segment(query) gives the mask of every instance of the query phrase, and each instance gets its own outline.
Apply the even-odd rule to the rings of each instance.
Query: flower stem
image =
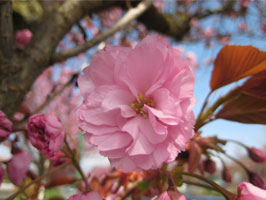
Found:
[[[71,155],[71,158],[73,165],[77,170],[80,174],[85,184],[86,192],[89,192],[90,190],[90,189],[87,179],[82,170],[77,160],[76,159],[74,152],[73,152],[68,143],[66,139],[65,142],[67,148]]]
[[[242,163],[238,160],[236,159],[224,152],[223,154],[227,157],[232,160],[239,165],[246,171],[249,171],[249,169]]]
[[[222,194],[225,198],[229,200],[236,196],[236,195],[230,192],[213,181],[206,178],[206,177],[196,174],[185,172],[176,172],[179,174],[192,177],[199,179],[213,186],[213,188],[214,188]]]
[[[42,175],[38,177],[31,182],[25,186],[20,188],[19,191],[18,191],[5,199],[6,200],[12,200],[19,194],[24,191],[29,187],[34,184],[37,183],[47,176],[48,176],[59,170],[64,168],[70,164],[70,162],[67,162],[57,167],[52,168],[48,171]]]
[[[245,148],[248,148],[246,145],[238,141],[231,139],[227,139],[227,141],[235,143]]]
[[[208,189],[218,192],[220,191],[218,190],[217,189],[206,184],[204,184],[192,181],[188,180],[183,180],[184,183],[197,186]]]

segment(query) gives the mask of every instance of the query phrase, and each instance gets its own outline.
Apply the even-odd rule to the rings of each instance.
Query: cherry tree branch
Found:
[[[12,56],[14,46],[13,43],[13,31],[12,12],[12,4],[11,0],[4,0],[0,2],[0,52],[1,56],[5,57],[6,59],[10,59]]]
[[[50,64],[51,64],[62,61],[66,59],[77,55],[84,52],[95,45],[106,39],[118,31],[124,28],[133,20],[137,18],[142,14],[151,6],[152,2],[152,0],[146,0],[140,3],[139,3],[137,7],[133,8],[132,8],[118,21],[104,32],[96,36],[92,39],[82,44],[72,48],[65,50],[63,50],[57,53],[52,56]]]

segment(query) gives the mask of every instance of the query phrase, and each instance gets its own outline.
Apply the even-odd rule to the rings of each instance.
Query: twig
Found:
[[[67,148],[71,155],[71,159],[74,166],[78,171],[80,174],[85,184],[86,192],[89,192],[90,191],[90,187],[89,186],[88,181],[81,168],[77,160],[76,160],[74,152],[73,152],[68,143],[66,139],[65,138],[65,143]]]
[[[118,21],[112,26],[104,32],[96,36],[92,39],[82,44],[72,48],[60,51],[60,52],[54,54],[51,59],[50,64],[51,64],[62,61],[66,59],[77,55],[84,52],[90,48],[106,39],[118,31],[126,27],[130,22],[138,17],[146,11],[152,3],[152,0],[146,0],[140,3],[139,3],[137,7],[133,8],[132,8]]]
[[[196,178],[205,182],[211,185],[212,186],[223,195],[226,199],[230,200],[233,197],[235,197],[235,194],[232,193],[227,190],[216,183],[214,181],[210,180],[207,178],[198,174],[196,174],[185,172],[177,172],[177,174],[184,175]]]
[[[217,189],[208,185],[196,182],[188,180],[183,180],[184,183],[197,186],[212,190],[218,192],[219,192]]]
[[[19,189],[19,191],[18,191],[5,199],[6,200],[12,200],[19,194],[24,191],[33,184],[34,184],[40,181],[47,176],[51,175],[52,174],[58,170],[64,168],[70,164],[72,162],[67,162],[57,167],[50,169],[49,171],[42,175],[38,177],[31,182],[25,186]]]
[[[76,78],[78,74],[74,74],[69,80],[69,81],[65,83],[62,87],[51,96],[41,105],[35,110],[30,114],[35,114],[40,112],[42,110],[48,105],[59,95],[69,86],[73,83]],[[27,121],[30,116],[26,116],[25,118],[16,124],[15,123],[14,130],[17,130],[24,129],[22,128]]]
[[[11,0],[8,0],[1,2],[0,7],[0,54],[4,57],[9,60],[11,58],[13,51],[14,46],[13,43],[13,31],[12,12],[12,4]]]

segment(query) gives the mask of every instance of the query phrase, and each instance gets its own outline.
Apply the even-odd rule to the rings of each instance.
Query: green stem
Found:
[[[246,171],[250,171],[245,165],[238,160],[229,155],[224,152],[222,153],[227,157],[232,160],[239,165]]]
[[[235,143],[245,148],[248,148],[246,145],[238,141],[232,139],[228,139],[227,141]]]
[[[213,181],[206,178],[206,177],[196,174],[185,172],[176,172],[179,174],[188,176],[196,178],[201,180],[213,186],[213,188],[214,188],[222,194],[225,198],[229,200],[236,196],[236,195],[230,192],[219,185]]]
[[[219,106],[223,104],[223,103],[236,96],[238,94],[236,94],[232,92],[224,96],[219,98],[215,103],[204,112],[203,113],[204,109],[202,109],[202,111],[198,117],[195,126],[195,131],[197,131],[204,125],[211,121],[215,120],[217,118],[212,118],[214,113]],[[203,107],[205,108],[205,103]],[[207,100],[206,101],[207,103]]]
[[[25,186],[20,188],[19,191],[18,191],[5,199],[6,200],[13,200],[18,195],[22,192],[23,192],[32,185],[39,182],[40,181],[47,176],[48,176],[52,174],[58,170],[62,169],[64,168],[70,164],[70,162],[67,162],[57,167],[53,168],[52,167],[49,171],[38,177],[31,182]]]
[[[80,174],[85,184],[86,192],[89,192],[90,190],[90,189],[87,179],[82,170],[80,166],[78,161],[76,160],[74,152],[73,152],[68,143],[66,139],[65,142],[67,148],[71,155],[71,159],[74,166]]]
[[[197,186],[208,189],[218,192],[220,191],[215,188],[208,185],[196,182],[188,180],[183,180],[184,183]]]

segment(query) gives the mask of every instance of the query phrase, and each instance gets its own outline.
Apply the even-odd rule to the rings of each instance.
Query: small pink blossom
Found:
[[[13,123],[6,117],[5,113],[0,110],[0,142],[4,140],[11,134],[12,130]]]
[[[39,150],[45,155],[49,158],[54,158],[62,146],[64,141],[65,136],[61,124],[56,117],[51,115],[36,114],[32,116],[31,116],[28,123],[28,135],[29,139],[33,146],[37,148]]]
[[[28,45],[31,40],[32,36],[32,32],[28,29],[21,29],[23,30],[19,30],[16,32],[16,36],[15,37],[17,45],[19,49],[23,49]]]
[[[70,200],[103,200],[102,198],[98,193],[94,192],[90,192],[86,194],[79,194],[73,195],[69,198],[67,199]]]
[[[236,200],[266,200],[266,190],[261,189],[255,186],[250,183],[244,182],[243,182],[238,185],[238,199]]]
[[[264,162],[266,159],[266,155],[263,151],[259,149],[254,147],[249,147],[251,148],[248,148],[249,157],[254,161],[260,163]]]
[[[153,35],[147,37],[143,40],[133,49],[125,47],[113,46],[108,46],[92,59],[91,66],[85,68],[78,81],[84,100],[78,111],[80,121],[79,126],[86,133],[85,138],[88,142],[96,147],[102,155],[107,156],[112,166],[121,168],[125,172],[135,171],[160,168],[164,162],[169,162],[174,160],[180,151],[185,150],[187,141],[194,135],[193,127],[195,120],[192,108],[195,103],[193,95],[194,79],[193,73],[187,62],[183,59],[181,54],[171,47],[167,41],[160,37]]]
[[[190,66],[193,70],[196,70],[198,66],[198,64],[196,56],[194,52],[188,51],[190,52],[187,52],[185,56]]]
[[[156,200],[186,200],[186,197],[183,195],[175,191],[166,191],[162,193]]]
[[[7,170],[8,176],[10,180],[13,184],[17,185],[21,184],[23,180],[26,176],[29,166],[32,161],[32,156],[30,153],[26,152],[20,152],[15,154],[14,154],[12,159],[7,163]]]
[[[0,165],[0,187],[5,177],[5,172],[3,168],[1,162]]]
[[[238,28],[239,30],[244,32],[248,32],[248,26],[244,23],[242,22],[238,24]]]
[[[209,38],[213,37],[216,33],[215,30],[209,27],[207,28],[206,28],[203,34],[203,37],[208,39]]]

